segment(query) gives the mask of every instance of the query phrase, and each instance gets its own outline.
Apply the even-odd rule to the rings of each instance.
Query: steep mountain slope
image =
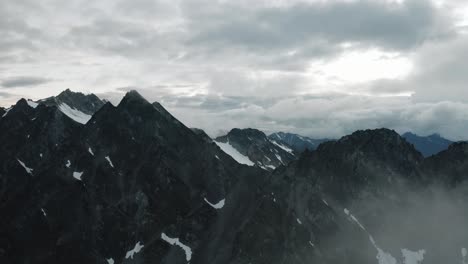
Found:
[[[249,128],[247,129],[232,129],[227,135],[216,138],[215,141],[225,152],[235,157],[240,162],[252,166],[258,166],[266,170],[273,170],[282,165],[287,165],[288,163],[296,158],[293,150],[281,144],[271,140],[262,132],[258,130]]]
[[[5,108],[1,107],[0,108],[0,117],[1,117],[5,114],[6,110]]]
[[[331,140],[325,139],[313,139],[296,134],[290,133],[278,132],[272,134],[268,136],[269,139],[277,142],[287,146],[291,148],[296,152],[300,153],[307,149],[310,150],[314,150],[322,143]]]
[[[444,138],[437,134],[432,135],[424,137],[408,132],[401,136],[406,139],[409,143],[414,145],[416,149],[422,153],[424,157],[428,157],[432,155],[436,154],[448,148],[453,142]]]

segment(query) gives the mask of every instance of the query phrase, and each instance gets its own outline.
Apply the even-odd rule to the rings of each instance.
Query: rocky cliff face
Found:
[[[259,167],[282,151],[285,156],[291,153],[270,141],[259,130],[234,130],[214,142],[199,130],[190,129],[176,119],[158,103],[151,104],[136,92],[128,92],[117,107],[107,103],[98,108],[84,124],[70,118],[58,105],[21,100],[0,118],[0,263],[241,263],[342,263],[371,264],[464,263],[468,244],[468,232],[464,227],[468,219],[466,178],[468,149],[466,143],[456,143],[443,152],[426,159],[409,143],[392,130],[384,129],[358,131],[337,141],[324,143],[313,151],[307,151],[281,166],[288,155],[277,159],[273,173]],[[240,165],[224,148],[227,141],[231,147],[252,160],[253,166]]]

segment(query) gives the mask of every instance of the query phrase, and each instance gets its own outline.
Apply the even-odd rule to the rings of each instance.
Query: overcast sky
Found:
[[[0,6],[0,105],[9,106],[22,97],[36,99],[56,94],[67,88],[88,93],[92,92],[116,102],[130,89],[136,89],[151,101],[158,101],[187,125],[205,129],[212,136],[221,134],[233,127],[255,127],[267,132],[288,131],[314,137],[338,137],[358,129],[388,127],[400,132],[411,131],[424,135],[438,133],[451,139],[468,139],[468,2],[460,0],[376,0],[370,1],[326,0],[183,0],[2,0]]]

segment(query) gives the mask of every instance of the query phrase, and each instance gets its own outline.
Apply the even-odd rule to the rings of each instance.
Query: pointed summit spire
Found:
[[[135,90],[131,90],[127,92],[119,104],[119,107],[124,106],[137,104],[142,105],[151,105],[142,95]]]

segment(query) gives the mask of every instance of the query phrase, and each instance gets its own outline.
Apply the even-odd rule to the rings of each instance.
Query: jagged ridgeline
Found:
[[[57,96],[35,101],[22,99],[10,108],[0,108],[0,263],[120,263],[148,263],[237,264],[246,263],[395,264],[466,263],[468,242],[468,216],[466,180],[468,176],[468,143],[455,143],[426,159],[412,144],[392,130],[384,129],[358,131],[335,141],[309,139],[295,134],[279,133],[268,136],[256,129],[232,129],[227,135],[212,139],[200,129],[189,128],[175,118],[157,102],[150,103],[135,91],[128,92],[117,106],[96,97],[66,90]]]

